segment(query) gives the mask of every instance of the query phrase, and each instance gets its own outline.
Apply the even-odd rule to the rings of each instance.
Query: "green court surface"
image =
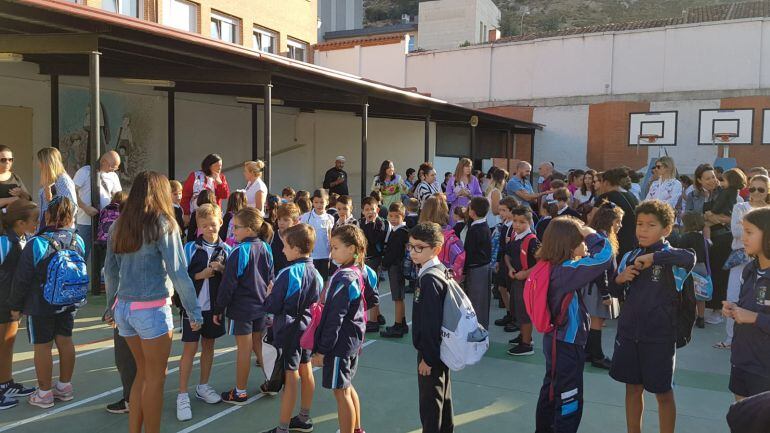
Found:
[[[127,416],[106,413],[104,406],[121,398],[120,380],[113,361],[112,330],[99,321],[105,305],[103,298],[94,298],[78,313],[74,337],[78,355],[74,377],[75,399],[46,410],[33,407],[23,401],[15,408],[0,412],[0,431],[73,433],[127,431]],[[536,354],[528,357],[513,357],[506,354],[507,340],[516,335],[503,333],[501,328],[493,326],[491,347],[482,362],[452,375],[456,432],[532,432],[537,399],[544,372],[544,362],[539,335],[536,339]],[[362,401],[363,428],[369,433],[420,432],[417,403],[416,353],[411,344],[411,333],[399,340],[383,339],[368,333],[354,384]],[[728,432],[725,415],[733,397],[727,389],[729,374],[729,352],[710,347],[724,334],[724,325],[707,325],[706,329],[695,329],[693,342],[678,352],[675,390],[678,412],[676,431],[680,433]],[[233,406],[221,403],[212,406],[192,397],[193,418],[185,423],[176,421],[175,408],[178,380],[178,357],[181,351],[180,335],[176,333],[168,368],[162,432],[226,431],[232,433],[264,431],[277,425],[279,397],[261,397],[255,393],[263,378],[261,370],[252,367],[248,390],[252,398],[247,406]],[[580,432],[625,432],[624,386],[612,380],[606,372],[589,366],[585,369],[584,413]],[[235,355],[232,336],[219,338],[210,385],[223,392],[233,386]],[[312,411],[316,433],[333,433],[337,430],[335,401],[330,391],[322,388],[319,369],[315,374],[317,386]],[[13,368],[15,379],[28,385],[35,385],[31,348],[27,341],[25,329],[20,329]],[[658,432],[655,397],[647,393],[644,432]],[[615,322],[609,322],[604,333],[604,351],[611,352]],[[381,300],[383,315],[392,323],[393,304],[388,294]],[[198,374],[197,365],[190,380],[193,397]],[[493,308],[492,320],[502,316],[502,309]],[[381,292],[388,293],[387,282],[383,282]],[[407,305],[409,318],[411,298],[408,294]]]

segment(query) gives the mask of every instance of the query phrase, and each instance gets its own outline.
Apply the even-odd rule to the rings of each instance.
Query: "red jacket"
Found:
[[[203,172],[197,170],[190,173],[183,184],[182,196],[180,204],[185,215],[191,215],[191,203],[194,198],[197,200],[197,195],[193,198],[193,190],[196,179],[196,175],[200,176]],[[222,183],[217,185],[215,182],[211,181],[213,188],[204,188],[206,189],[210,189],[215,193],[217,200],[217,205],[221,206],[221,201],[228,198],[230,193],[229,185],[224,174],[220,174]]]

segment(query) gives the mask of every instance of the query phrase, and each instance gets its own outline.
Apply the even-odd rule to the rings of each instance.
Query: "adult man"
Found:
[[[97,216],[100,210],[110,203],[114,193],[123,190],[116,172],[120,166],[120,157],[116,151],[108,151],[99,158],[99,170],[98,177],[100,202],[98,210],[92,206],[91,195],[90,165],[86,165],[77,170],[73,179],[77,193],[78,209],[76,221],[78,234],[83,238],[86,246],[86,257],[90,252],[92,237],[91,233],[92,217]]]
[[[337,156],[335,162],[335,166],[331,168],[326,172],[323,184],[323,188],[328,189],[330,193],[336,193],[340,195],[349,195],[349,191],[347,181],[348,175],[343,169],[346,160],[344,156]]]
[[[506,195],[511,196],[521,203],[528,203],[531,205],[536,205],[537,200],[542,196],[547,194],[549,191],[543,191],[538,193],[534,193],[532,185],[528,179],[532,170],[532,166],[527,161],[520,161],[516,167],[516,171],[509,181],[506,185],[505,190]]]
[[[547,191],[551,189],[550,185],[554,171],[554,164],[551,162],[544,162],[539,165],[538,172],[539,176],[537,181],[538,191],[540,192]]]

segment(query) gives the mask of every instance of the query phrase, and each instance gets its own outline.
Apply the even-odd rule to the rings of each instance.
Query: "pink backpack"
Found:
[[[446,268],[451,270],[455,279],[460,280],[463,275],[463,271],[466,258],[466,254],[462,242],[453,229],[449,228],[443,231],[444,241],[442,249],[438,257],[440,261]]]
[[[312,304],[309,308],[311,314],[311,318],[306,329],[300,338],[300,347],[307,350],[314,350],[314,345],[315,333],[320,323],[323,311],[326,296],[332,277],[329,280],[319,298],[319,301]],[[361,296],[364,303],[364,311],[366,311],[366,303],[363,292],[364,290],[364,280],[361,270],[354,266],[343,268],[338,269],[335,273],[345,270],[351,270],[357,274],[362,292]]]

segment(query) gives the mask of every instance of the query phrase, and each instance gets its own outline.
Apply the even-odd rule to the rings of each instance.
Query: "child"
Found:
[[[536,258],[551,266],[547,296],[551,318],[564,317],[563,322],[556,323],[553,331],[544,334],[542,343],[546,364],[546,370],[537,405],[536,418],[536,431],[577,432],[582,415],[583,405],[583,377],[584,349],[590,320],[579,297],[579,289],[602,274],[610,265],[612,258],[611,246],[605,238],[572,216],[552,220],[545,233]]]
[[[310,256],[314,248],[315,230],[305,223],[286,228],[284,234],[284,254],[288,261],[287,267],[278,274],[274,284],[269,289],[264,305],[265,311],[274,315],[273,325],[274,345],[281,350],[285,379],[284,393],[281,398],[279,425],[266,433],[287,433],[291,430],[309,432],[314,428],[309,414],[315,386],[310,360],[310,353],[299,346],[300,338],[307,328],[311,319],[310,306],[319,300],[319,296],[323,286],[323,280],[313,266]],[[301,381],[301,399],[299,415],[291,417],[295,405],[300,379]]]
[[[233,227],[233,216],[242,209],[248,206],[247,198],[245,192],[241,190],[236,190],[229,195],[226,212],[224,216],[222,226],[219,233],[219,238],[225,242],[229,246],[234,247],[236,244]]]
[[[351,197],[346,195],[342,195],[338,197],[335,207],[336,206],[338,217],[335,223],[335,228],[343,225],[350,224],[358,226],[358,221],[352,216],[353,212],[353,206]]]
[[[524,304],[524,288],[525,282],[536,262],[536,252],[541,244],[531,230],[532,218],[529,206],[518,205],[511,209],[512,226],[514,234],[506,246],[504,258],[510,287],[509,302],[512,317],[515,317],[520,331],[520,335],[509,342],[515,346],[508,350],[508,354],[514,356],[526,356],[534,354],[534,347],[532,339],[532,323]]]
[[[277,220],[278,231],[273,237],[271,244],[271,250],[273,254],[274,266],[275,272],[279,272],[288,265],[288,260],[283,251],[285,246],[284,238],[287,230],[291,227],[299,224],[300,216],[300,212],[298,206],[293,203],[283,203],[278,209],[276,214]],[[315,244],[315,236],[314,241]]]
[[[300,217],[300,222],[310,225],[316,230],[316,241],[312,256],[315,267],[321,275],[325,282],[329,276],[330,252],[330,235],[334,225],[334,218],[326,212],[326,208],[328,200],[328,192],[324,189],[316,189],[313,194],[312,203],[313,209]]]
[[[675,304],[678,290],[673,273],[673,265],[691,271],[695,263],[695,254],[689,250],[671,248],[665,238],[671,234],[675,220],[674,210],[665,202],[658,200],[647,200],[636,207],[636,235],[639,247],[625,254],[620,263],[614,282],[617,286],[614,291],[625,291],[625,301],[619,319],[613,359],[610,375],[613,379],[626,384],[626,416],[628,431],[632,433],[640,433],[644,406],[643,395],[644,390],[655,394],[658,402],[658,414],[661,433],[674,433],[676,410],[672,385],[677,339],[676,325],[677,315]]]
[[[468,213],[468,208],[464,206],[456,206],[452,211],[455,223],[453,227],[454,231],[464,244],[467,234],[467,230],[469,226],[470,219]]]
[[[406,228],[410,229],[417,225],[419,217],[419,213],[420,205],[419,201],[415,198],[412,197],[406,200],[406,214],[405,218]]]
[[[94,273],[100,276],[100,286],[98,292],[93,292],[94,295],[104,293],[104,282],[102,270],[106,256],[107,243],[110,228],[118,218],[123,204],[128,197],[128,193],[124,191],[116,191],[113,195],[110,203],[99,211],[97,230],[97,234],[94,240],[94,268],[98,271]]]
[[[192,241],[198,238],[201,234],[197,226],[197,220],[194,214],[195,211],[193,210],[190,215],[190,219],[188,225],[186,237],[187,241]],[[204,190],[197,196],[196,203],[196,208],[205,204],[213,204],[217,205],[217,201],[216,196],[214,192],[209,190]]]
[[[182,185],[179,181],[175,180],[169,180],[170,184],[172,193],[172,200],[174,211],[175,219],[180,230],[180,234],[184,235],[186,226],[184,213],[180,203],[182,196]]]
[[[186,421],[192,418],[189,395],[187,391],[188,383],[199,341],[201,342],[201,356],[200,381],[196,388],[195,397],[213,405],[221,401],[221,397],[208,383],[213,362],[215,340],[225,334],[224,323],[214,323],[213,316],[214,304],[217,299],[218,289],[222,279],[222,273],[225,269],[224,264],[231,249],[219,236],[222,223],[221,210],[217,205],[205,204],[198,207],[195,212],[195,217],[202,234],[198,239],[188,242],[184,248],[188,273],[193,282],[203,317],[203,322],[199,331],[193,331],[187,314],[181,306],[181,301],[177,302],[182,314],[182,333],[183,351],[180,361],[179,393],[177,397],[177,420]]]
[[[36,389],[26,387],[12,379],[13,349],[19,324],[17,320],[12,319],[8,302],[13,280],[21,254],[30,233],[36,232],[39,218],[39,209],[35,203],[20,198],[8,205],[2,215],[3,233],[0,237],[0,410],[12,408],[18,404],[17,397],[26,397],[33,393]]]
[[[385,247],[382,262],[382,267],[387,270],[392,299],[395,305],[394,320],[394,325],[381,332],[381,336],[389,338],[401,338],[409,329],[405,319],[405,308],[404,301],[405,291],[403,263],[409,236],[408,230],[404,221],[405,213],[403,203],[395,202],[390,205],[388,215],[389,229],[385,241]]]
[[[214,314],[214,324],[221,323],[222,310],[229,320],[228,333],[235,336],[237,348],[236,373],[236,385],[232,390],[222,393],[222,401],[233,404],[244,404],[248,398],[246,390],[249,372],[251,353],[254,349],[261,364],[261,353],[262,333],[265,327],[265,321],[263,305],[266,294],[268,283],[273,280],[274,273],[272,253],[268,244],[273,235],[272,227],[265,222],[256,209],[248,207],[238,212],[234,217],[234,231],[236,240],[239,244],[228,257],[216,300]]]
[[[542,241],[545,232],[548,226],[553,219],[558,216],[558,206],[556,200],[552,200],[544,203],[540,210],[541,217],[535,225],[535,231],[538,238]]]
[[[281,194],[281,199],[282,203],[293,203],[295,199],[296,194],[295,190],[290,187],[284,187]]]
[[[553,198],[556,202],[557,208],[557,216],[572,216],[579,219],[582,218],[580,214],[570,206],[572,195],[567,188],[557,188],[553,193]]]
[[[375,201],[378,208],[378,216],[383,219],[387,219],[388,209],[382,206],[383,201],[382,200],[382,194],[378,191],[373,191],[370,193],[370,197],[374,198]]]
[[[412,314],[412,338],[413,344],[418,353],[418,395],[420,418],[424,432],[451,433],[454,429],[450,375],[449,370],[440,358],[440,352],[444,302],[446,295],[445,267],[437,257],[443,245],[443,235],[441,227],[437,223],[425,222],[420,223],[411,230],[408,248],[413,262],[420,267],[418,282],[419,291],[414,296]],[[437,271],[427,272],[433,268]]]
[[[46,282],[49,258],[56,251],[51,241],[57,241],[59,245],[73,248],[82,257],[85,250],[84,240],[71,229],[76,208],[72,201],[62,196],[56,196],[49,204],[45,214],[45,225],[36,236],[29,241],[21,253],[8,303],[13,321],[19,320],[22,311],[27,317],[27,329],[30,343],[34,345],[34,360],[39,389],[28,397],[29,404],[42,408],[54,407],[54,399],[67,402],[75,398],[71,382],[75,361],[75,350],[72,340],[72,333],[77,305],[55,306],[48,303],[43,296],[43,286]],[[54,340],[58,351],[60,364],[59,380],[52,385],[53,360],[51,351]]]
[[[738,302],[723,301],[723,315],[735,319],[734,334],[731,350],[731,369],[729,389],[738,401],[770,390],[770,354],[767,349],[770,339],[770,277],[768,271],[770,267],[770,208],[765,207],[753,210],[745,215],[743,221],[743,243],[747,254],[755,259],[745,266],[742,276],[742,283]]]
[[[467,294],[475,310],[479,323],[487,330],[489,326],[490,296],[489,266],[491,261],[491,234],[486,219],[490,206],[489,201],[484,197],[476,196],[471,199],[468,210],[468,214],[470,221],[466,238],[463,242],[465,248],[466,256],[464,271]]]
[[[331,193],[329,196],[329,201],[327,205],[327,209],[326,212],[334,218],[335,224],[339,217],[338,212],[336,208],[336,204],[338,199],[340,195],[336,193]]]
[[[611,360],[605,356],[602,347],[602,328],[605,320],[617,318],[617,303],[613,299],[609,290],[609,279],[614,277],[616,270],[615,256],[618,250],[618,241],[617,234],[620,228],[624,212],[620,207],[609,201],[603,201],[597,208],[591,219],[590,226],[603,236],[607,238],[612,248],[613,257],[610,267],[601,275],[585,287],[582,293],[584,305],[591,319],[585,348],[586,358],[594,367],[607,370],[611,368]]]
[[[331,241],[331,257],[341,268],[331,277],[325,299],[325,306],[315,336],[312,363],[316,366],[323,367],[322,387],[333,390],[337,404],[340,433],[362,433],[359,397],[352,383],[358,364],[358,356],[362,347],[365,329],[365,310],[362,285],[367,243],[362,230],[349,224],[333,230]]]
[[[705,261],[706,255],[706,246],[709,242],[705,240],[703,233],[704,227],[704,221],[703,214],[699,212],[687,212],[682,216],[683,230],[684,233],[671,242],[678,248],[688,248],[693,250],[696,254],[696,262],[694,271],[702,275],[708,275],[707,265]],[[700,300],[696,300],[696,319],[695,326],[702,329],[705,328],[705,301]],[[687,283],[692,285],[692,280],[688,279]]]
[[[388,232],[388,223],[379,216],[379,205],[375,198],[371,196],[364,198],[362,206],[363,210],[363,218],[360,220],[359,225],[363,231],[367,242],[365,261],[366,265],[373,269],[375,273],[379,274],[385,243],[385,238]],[[369,310],[369,319],[366,325],[366,332],[378,332],[380,327],[386,323],[384,317],[380,314],[379,307],[374,307]]]
[[[277,229],[277,210],[281,203],[279,197],[273,194],[268,194],[265,204],[265,209],[263,217],[266,223],[271,225],[274,231]]]
[[[497,286],[506,314],[501,318],[496,320],[494,324],[498,326],[503,326],[506,332],[515,332],[518,328],[513,319],[512,309],[510,303],[508,270],[504,260],[507,245],[510,241],[513,235],[513,215],[510,211],[519,205],[513,197],[505,197],[499,201],[498,210],[499,217],[501,221],[495,229],[493,236],[493,244],[492,258],[495,262],[495,271],[493,283]],[[494,242],[497,237],[497,243]]]

